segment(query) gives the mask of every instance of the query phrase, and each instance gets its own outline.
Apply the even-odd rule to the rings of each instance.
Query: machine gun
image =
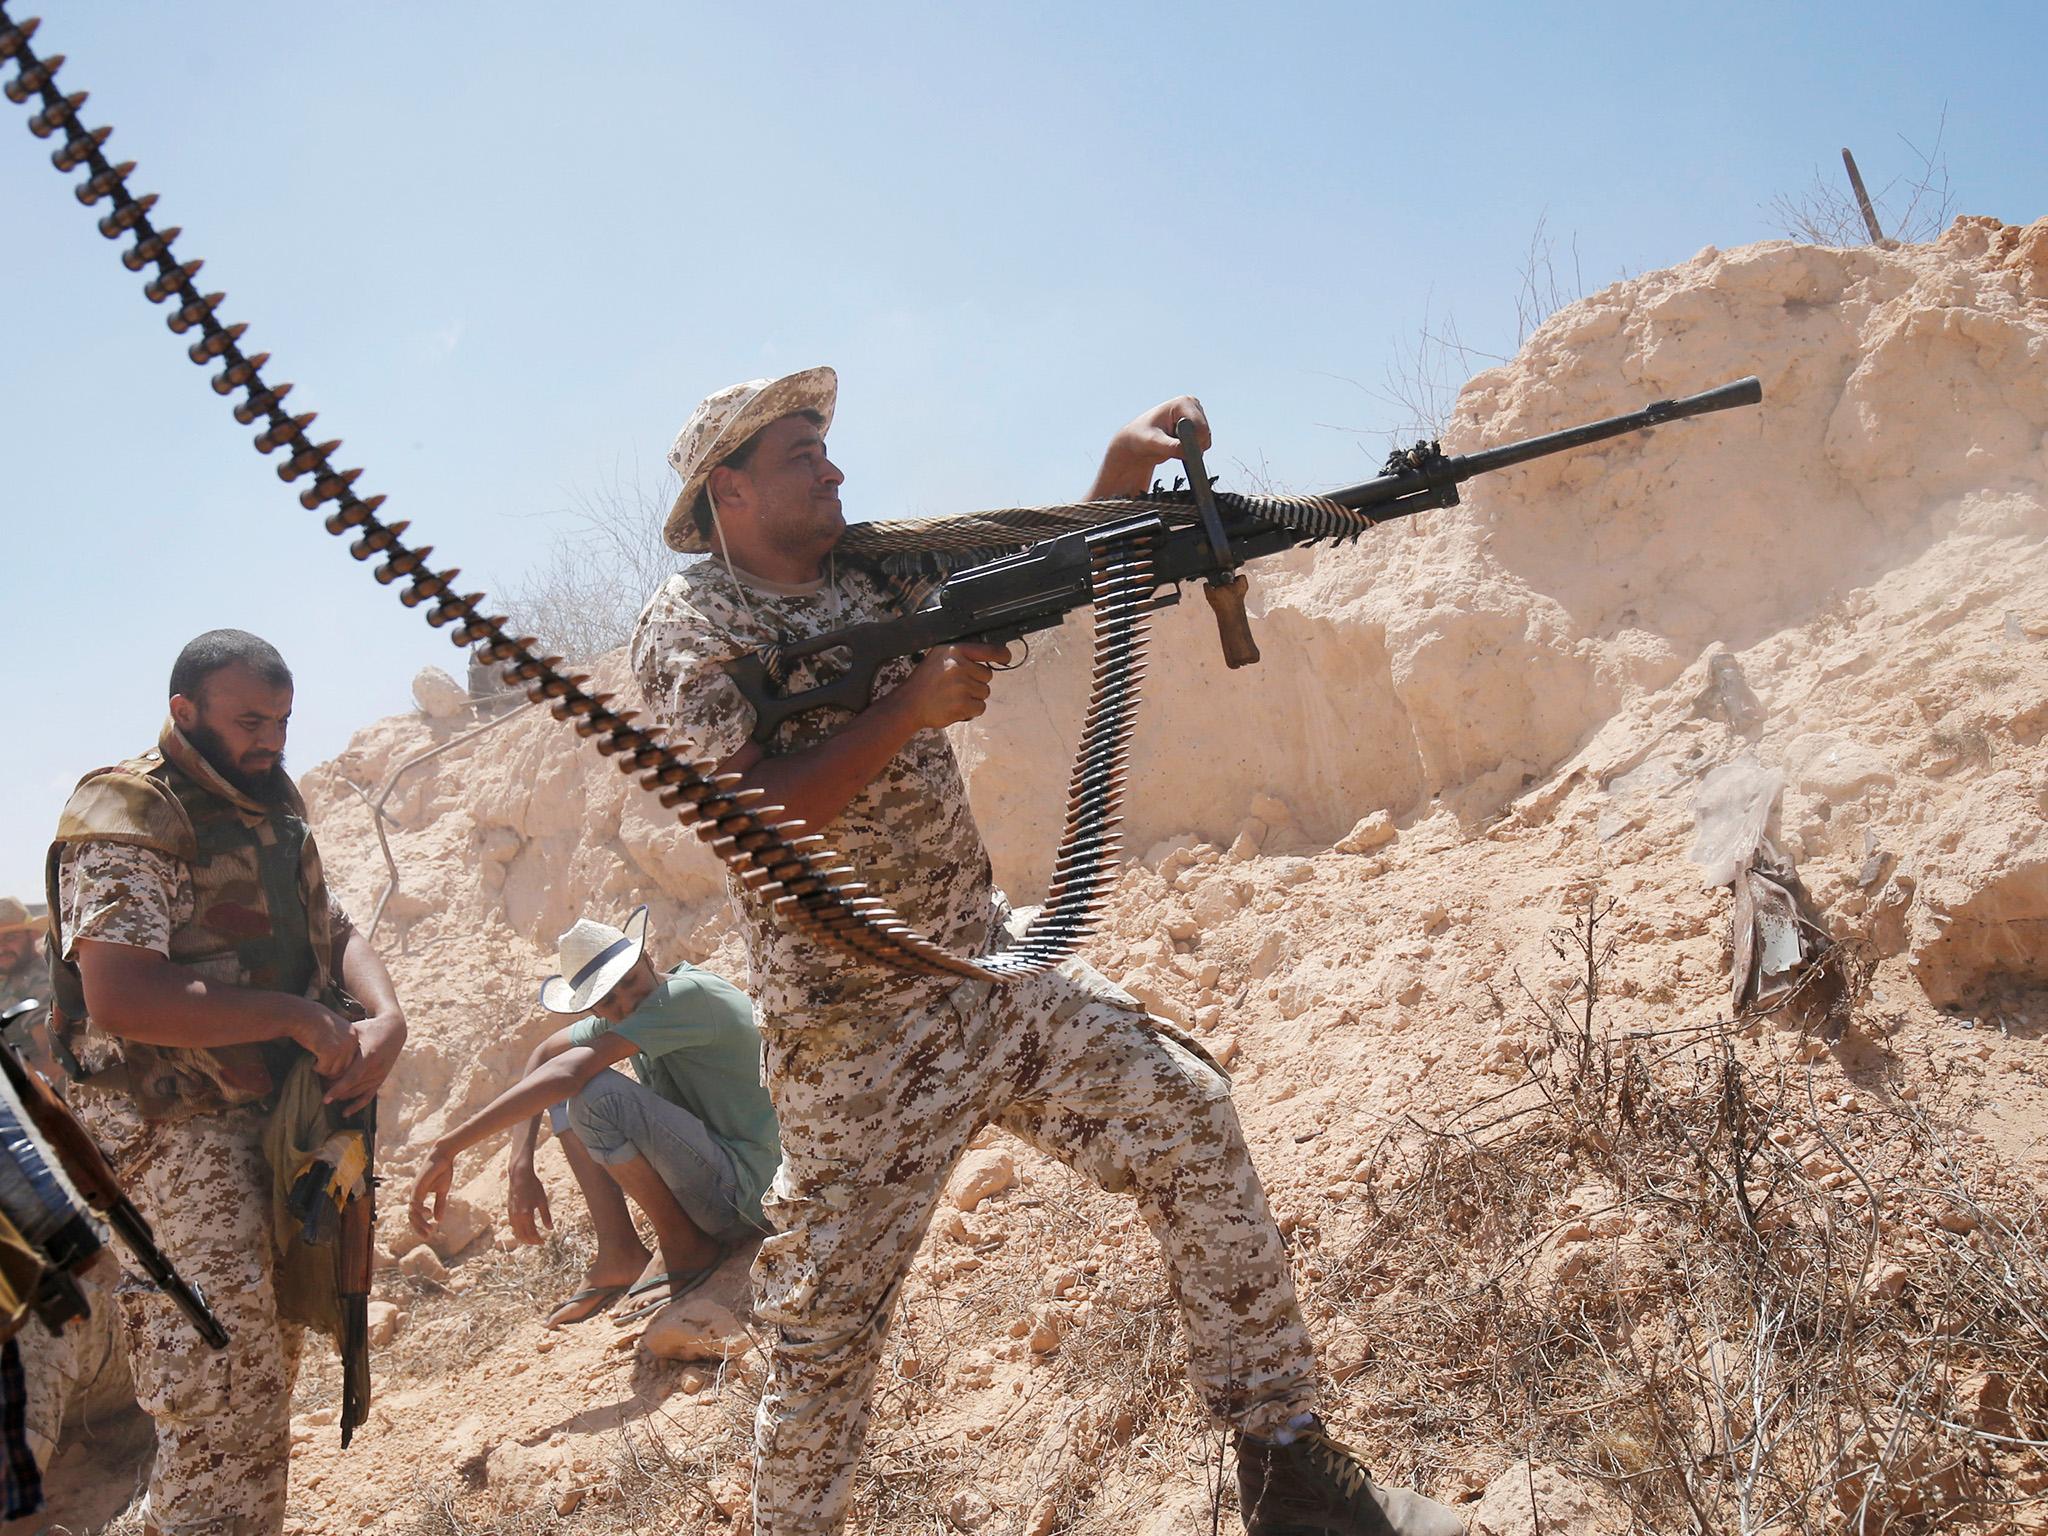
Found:
[[[102,1245],[80,1208],[87,1205],[110,1225],[151,1280],[179,1307],[210,1347],[224,1349],[230,1339],[196,1287],[185,1281],[158,1247],[145,1219],[124,1193],[94,1139],[37,1074],[27,1069],[5,1043],[0,1041],[0,1198],[26,1191],[34,1196],[34,1205],[6,1198],[8,1218],[37,1246],[49,1266],[46,1284],[35,1310],[53,1328],[85,1311],[73,1275],[96,1257]],[[39,1006],[32,999],[0,1013],[0,1029]]]
[[[1478,475],[1683,418],[1761,402],[1761,382],[1752,376],[1686,398],[1655,402],[1637,411],[1471,454],[1445,456],[1433,441],[1393,454],[1378,478],[1316,498],[1239,498],[1212,490],[1189,422],[1178,424],[1188,489],[1100,505],[1116,514],[951,575],[914,611],[733,658],[723,665],[755,713],[754,741],[766,744],[786,720],[820,706],[858,712],[870,702],[876,672],[888,660],[962,642],[1008,643],[1059,624],[1070,611],[1096,601],[1094,574],[1106,549],[1149,545],[1152,610],[1178,602],[1180,583],[1200,579],[1216,618],[1226,664],[1235,669],[1261,659],[1244,613],[1242,563],[1324,538],[1347,538],[1390,520],[1459,503],[1458,485]],[[843,651],[845,662],[836,678],[787,693],[782,683],[799,662]],[[859,549],[862,529],[854,528],[846,542]],[[904,525],[902,539],[913,538],[915,525]]]

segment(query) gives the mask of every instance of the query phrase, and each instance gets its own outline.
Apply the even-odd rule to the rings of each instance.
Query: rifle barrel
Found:
[[[100,1212],[156,1286],[180,1309],[205,1343],[217,1350],[226,1348],[231,1340],[196,1288],[182,1278],[157,1246],[146,1221],[124,1195]]]

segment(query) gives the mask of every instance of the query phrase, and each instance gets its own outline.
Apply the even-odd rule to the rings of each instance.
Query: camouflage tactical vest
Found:
[[[328,991],[332,936],[324,876],[296,789],[285,779],[281,802],[269,805],[243,794],[214,770],[174,725],[167,722],[156,751],[84,777],[64,809],[46,866],[54,934],[51,967],[54,1039],[80,1064],[83,1083],[128,1092],[150,1118],[171,1118],[264,1101],[283,1080],[297,1046],[286,1040],[205,1050],[147,1045],[120,1039],[91,1025],[77,965],[65,960],[57,876],[65,848],[95,840],[148,848],[182,862],[193,884],[193,915],[169,937],[169,958],[211,982],[313,997]]]

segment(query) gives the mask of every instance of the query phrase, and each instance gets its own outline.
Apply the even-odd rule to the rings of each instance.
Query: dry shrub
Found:
[[[680,565],[682,559],[667,548],[661,533],[677,484],[671,471],[653,486],[618,471],[607,481],[580,494],[564,514],[569,526],[555,537],[540,562],[504,588],[504,599],[514,629],[537,637],[543,649],[575,662],[588,662],[627,643],[640,612],[654,592]]]
[[[1559,945],[1585,976],[1570,1005],[1543,1006],[1520,1088],[1442,1126],[1410,1125],[1377,1152],[1368,1231],[1340,1251],[1309,1254],[1310,1296],[1375,1344],[1345,1402],[1353,1427],[1429,1477],[1490,1472],[1521,1457],[1556,1462],[1621,1498],[1643,1529],[1716,1533],[1992,1529],[2011,1506],[2048,1488],[2048,1219],[2039,1196],[1980,1156],[1963,1160],[1939,1115],[1886,1078],[1850,1087],[1815,1064],[1826,1048],[1802,1034],[1779,1060],[1754,1018],[1653,1035],[1610,1030],[1597,1004],[1603,924],[1614,908],[1590,893]]]
[[[547,1233],[541,1245],[500,1248],[466,1262],[462,1269],[470,1284],[459,1293],[429,1281],[391,1272],[383,1283],[400,1291],[396,1298],[411,1315],[393,1343],[378,1352],[379,1369],[410,1382],[425,1382],[464,1372],[520,1324],[545,1313],[576,1288],[594,1247],[586,1229],[566,1223]],[[295,1408],[314,1406],[302,1395]]]
[[[1914,169],[1897,174],[1870,192],[1872,207],[1888,240],[1918,244],[1935,239],[1948,224],[1955,203],[1944,148],[1946,109],[1944,105],[1929,149],[1923,150],[1900,134],[1899,141],[1918,164]],[[1767,207],[1788,239],[1829,247],[1854,247],[1871,243],[1868,230],[1844,170],[1816,171],[1809,187],[1797,194],[1780,194]]]
[[[1446,435],[1462,388],[1476,372],[1506,364],[1548,317],[1585,296],[1587,291],[1575,234],[1562,255],[1548,229],[1547,212],[1539,216],[1516,268],[1514,336],[1505,354],[1467,343],[1453,310],[1435,314],[1427,303],[1414,333],[1390,340],[1390,360],[1377,387],[1346,378],[1347,382],[1395,416],[1376,429],[1342,428],[1364,439],[1384,437],[1386,449],[1398,449],[1414,438],[1441,439]]]

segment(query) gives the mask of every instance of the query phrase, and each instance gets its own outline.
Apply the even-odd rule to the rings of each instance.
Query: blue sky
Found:
[[[2024,223],[2048,213],[2048,155],[2036,102],[2048,11],[2037,5],[1920,6],[1366,5],[454,5],[52,4],[39,39],[150,191],[273,370],[442,557],[493,587],[540,559],[574,499],[620,473],[654,479],[672,433],[697,397],[732,380],[830,361],[843,379],[833,447],[856,516],[934,513],[1078,494],[1111,430],[1162,397],[1193,390],[1211,410],[1220,468],[1241,460],[1298,489],[1364,478],[1401,413],[1372,394],[1426,316],[1450,313],[1471,345],[1511,346],[1520,269],[1539,220],[1588,286],[1780,232],[1769,202],[1828,176],[1848,143],[1874,188],[1916,167],[1942,119],[1955,209]],[[0,889],[33,890],[50,825],[72,779],[153,741],[171,657],[198,630],[236,624],[275,640],[300,678],[292,757],[301,769],[340,748],[355,725],[407,706],[414,670],[461,657],[355,565],[274,477],[25,129],[26,111],[0,101],[0,281],[10,319],[0,351],[0,493],[18,688],[0,753]]]

